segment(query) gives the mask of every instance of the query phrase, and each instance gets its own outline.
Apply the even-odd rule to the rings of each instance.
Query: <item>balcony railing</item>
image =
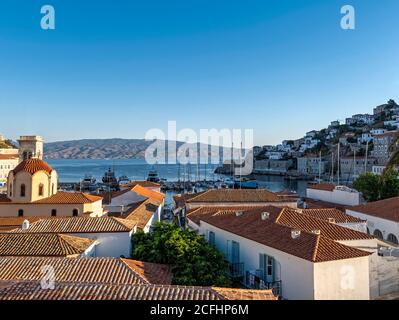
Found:
[[[230,263],[229,266],[228,271],[229,269],[229,275],[234,278],[244,277],[244,263],[242,262],[238,262],[240,263]]]
[[[261,277],[259,272],[255,273],[248,271],[246,273],[245,283],[246,287],[254,289],[271,289],[274,294],[281,297],[282,295],[282,284],[281,280],[277,281],[267,281]]]

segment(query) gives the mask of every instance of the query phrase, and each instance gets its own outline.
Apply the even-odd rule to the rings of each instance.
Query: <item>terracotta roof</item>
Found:
[[[121,186],[123,187],[130,188],[136,187],[134,186],[139,185],[143,187],[147,187],[159,188],[161,184],[150,181],[142,180],[143,181],[137,180],[135,181],[131,181],[127,184]]]
[[[33,174],[39,171],[44,171],[50,174],[53,170],[50,165],[42,160],[34,158],[26,160],[25,160],[20,163],[12,170],[14,174],[16,174],[23,171],[28,173],[32,175]]]
[[[273,294],[271,290],[259,290],[243,289],[212,287],[212,289],[221,295],[227,300],[278,300],[278,297]]]
[[[315,200],[310,198],[304,198],[305,201],[308,209],[312,209],[329,208],[335,208],[344,212],[347,206],[339,204],[323,201],[319,200]]]
[[[122,259],[122,261],[132,268],[135,272],[139,274],[151,284],[170,285],[172,282],[173,275],[170,266],[164,264],[160,264],[140,261],[131,259]]]
[[[143,187],[141,185],[137,185],[131,190],[138,194],[144,197],[156,200],[161,202],[164,201],[165,195],[162,193]]]
[[[230,212],[245,211],[262,208],[264,207],[258,207],[252,206],[246,205],[248,206],[233,206],[235,207],[227,206],[203,206],[189,210],[186,214],[186,217],[198,225],[199,225],[202,217],[208,215],[213,215],[219,212]],[[280,209],[273,207],[276,211],[276,212],[280,212]],[[266,209],[270,208],[270,206],[265,206]]]
[[[74,236],[55,234],[43,234],[21,233],[0,233],[0,256],[68,256],[79,255],[85,252],[94,242],[94,240]]]
[[[310,185],[306,188],[313,189],[327,191],[328,191],[332,192],[335,188],[336,186],[334,184],[324,183],[319,183],[321,184]]]
[[[175,203],[178,207],[182,207],[185,205],[186,201],[190,199],[198,196],[199,195],[204,193],[205,192],[200,192],[198,193],[186,193],[178,195],[173,196],[173,199]]]
[[[135,223],[131,221],[124,219],[112,217],[70,217],[46,219],[39,220],[31,224],[28,230],[24,231],[21,229],[16,229],[12,232],[29,233],[90,233],[113,232],[130,232],[134,227]]]
[[[368,203],[367,204],[350,207],[347,207],[347,210],[350,210],[378,217],[384,219],[392,221],[399,222],[399,197],[395,197],[387,199]]]
[[[74,204],[91,203],[102,200],[103,198],[101,197],[88,194],[81,192],[62,192],[60,191],[50,197],[35,201],[35,202],[32,203],[39,204]]]
[[[235,189],[211,189],[199,195],[186,201],[189,203],[206,202],[252,202],[256,203],[263,202],[280,202],[283,200],[278,195],[265,189],[257,189],[253,190],[241,189],[243,190]]]
[[[11,282],[3,283],[0,287],[0,300],[176,300],[233,300],[237,299],[248,300],[276,300],[276,298],[271,292],[271,290],[247,290],[243,291],[239,289],[224,290],[219,288],[199,287],[172,286],[152,285],[123,285],[101,284],[87,284],[56,282],[54,290],[43,290],[39,282],[35,281],[29,282]]]
[[[282,225],[295,229],[311,232],[318,229],[323,237],[327,237],[333,240],[341,241],[350,240],[372,239],[375,238],[371,235],[348,228],[340,226],[312,216],[300,213],[293,209],[288,208],[282,209],[279,215],[276,219],[275,222]]]
[[[330,218],[334,219],[335,223],[359,223],[364,222],[366,221],[349,215],[335,208],[318,208],[316,209],[304,209],[300,210],[301,213],[309,216],[327,221],[329,221]]]
[[[325,225],[325,221],[319,219],[315,219],[298,213],[296,219],[290,219],[288,209],[283,209],[274,207],[270,207],[266,210],[261,208],[243,212],[241,215],[237,216],[234,211],[224,212],[220,211],[213,215],[204,215],[201,220],[223,230],[230,232],[248,239],[312,262],[320,262],[353,258],[367,256],[371,253],[341,244],[324,235],[325,233],[331,236],[347,239],[349,234],[354,235],[353,239],[363,238],[363,236],[353,234],[350,229],[348,232],[341,230],[337,232],[337,228],[347,229],[337,226],[332,230]],[[291,234],[292,230],[304,228],[299,237],[293,238]],[[307,231],[316,227],[323,230],[320,235]],[[301,224],[301,218],[314,220],[311,225]],[[262,221],[261,212],[269,212],[270,215],[268,219]],[[365,237],[370,238],[366,233]]]
[[[135,272],[124,262],[120,258],[103,257],[99,258],[83,257],[72,258],[56,257],[0,257],[0,281],[40,281],[43,277],[42,266],[53,266],[57,282],[108,284],[127,284],[131,285],[138,284],[146,284],[147,282],[143,277]]]
[[[0,217],[0,231],[5,231],[20,228],[25,220],[27,220],[31,223],[35,222],[41,219],[46,219],[52,217],[40,216],[30,216],[28,217]]]
[[[138,228],[143,229],[144,229],[147,224],[153,216],[156,210],[159,208],[160,202],[152,199],[148,199],[138,206],[138,207],[131,211],[129,213],[125,219],[130,221],[135,224]]]

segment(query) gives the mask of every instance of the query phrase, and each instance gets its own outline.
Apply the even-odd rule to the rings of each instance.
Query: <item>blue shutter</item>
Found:
[[[232,263],[238,263],[240,261],[239,250],[239,243],[234,241],[232,243]]]

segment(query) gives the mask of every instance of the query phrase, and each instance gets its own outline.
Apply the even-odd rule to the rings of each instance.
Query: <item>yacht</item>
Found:
[[[147,177],[147,181],[154,182],[156,183],[160,182],[160,177],[159,179],[158,174],[156,170],[152,170],[150,171],[149,172]]]

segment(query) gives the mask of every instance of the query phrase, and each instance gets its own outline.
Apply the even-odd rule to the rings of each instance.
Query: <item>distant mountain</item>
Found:
[[[46,159],[144,159],[145,155],[145,151],[155,140],[151,141],[147,141],[143,139],[123,139],[115,138],[113,139],[90,139],[65,141],[46,143],[44,146],[44,154]],[[218,156],[217,152],[207,152],[212,157],[216,157]],[[206,152],[201,152],[200,157],[206,157]],[[181,146],[184,142],[176,142],[177,147]],[[157,154],[161,157],[167,156],[167,154]],[[220,155],[223,151],[223,148],[220,148]],[[202,145],[201,146],[206,147],[206,145]]]

